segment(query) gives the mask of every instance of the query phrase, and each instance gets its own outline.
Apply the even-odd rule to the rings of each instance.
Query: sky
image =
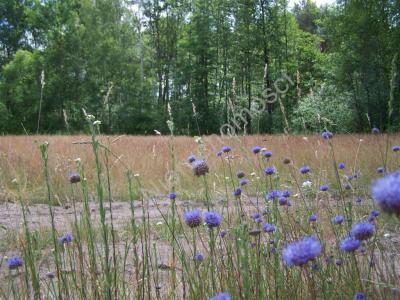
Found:
[[[330,4],[334,3],[336,1],[334,0],[314,0],[314,3],[315,1],[317,5]],[[300,0],[289,0],[289,7],[293,7],[295,2],[300,2]]]

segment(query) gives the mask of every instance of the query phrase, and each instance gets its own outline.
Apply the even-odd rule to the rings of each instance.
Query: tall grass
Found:
[[[7,189],[14,191],[22,211],[22,231],[18,234],[20,242],[3,247],[7,255],[20,254],[25,262],[2,274],[1,294],[4,298],[99,299],[207,299],[224,291],[235,299],[352,299],[357,292],[363,292],[368,298],[397,299],[400,295],[400,251],[395,244],[400,226],[398,218],[383,214],[372,217],[370,212],[376,209],[369,195],[370,180],[384,176],[376,172],[376,167],[385,164],[387,173],[398,168],[398,153],[385,150],[398,140],[398,136],[338,136],[325,140],[318,136],[302,137],[278,136],[235,137],[223,140],[213,137],[191,139],[174,136],[172,115],[169,121],[170,137],[154,137],[124,138],[123,146],[116,138],[112,142],[100,134],[99,125],[92,116],[87,115],[89,137],[46,137],[50,142],[40,143],[41,173],[36,173],[34,159],[17,152],[12,153],[21,160],[1,158],[3,177],[17,178]],[[45,187],[30,194],[42,196],[40,200],[48,204],[51,223],[46,234],[29,224],[30,214],[26,191],[33,191],[33,182],[38,183]],[[310,236],[322,246],[307,263],[291,266],[285,253],[298,241]],[[369,222],[376,228],[371,238],[363,240],[356,252],[341,251],[342,240],[348,236],[353,224]],[[116,227],[113,200],[129,200],[130,218],[124,227]],[[58,222],[54,212],[55,206],[72,202],[73,220],[66,226]],[[210,172],[195,177],[186,158],[190,153],[207,162]],[[69,182],[66,170],[79,172],[79,180]],[[344,215],[344,223],[336,224],[332,220],[337,215]],[[248,183],[241,185],[239,171],[243,171]],[[303,165],[310,166],[311,171],[301,173],[298,168]],[[72,240],[61,239],[66,232],[72,232]],[[16,141],[18,148],[23,146],[19,138],[2,138]],[[195,209],[201,209],[202,215],[189,214]],[[231,146],[217,156],[222,146]],[[338,167],[339,162],[347,162],[344,169]],[[320,185],[328,185],[328,190],[320,191]],[[72,141],[77,142],[72,148],[65,146]],[[83,209],[77,210],[77,203],[82,201]],[[262,150],[251,151],[258,144]],[[299,255],[302,250],[297,249],[294,254]],[[283,163],[282,157],[291,158]],[[152,191],[154,184],[161,186]],[[266,155],[268,149],[273,155]]]

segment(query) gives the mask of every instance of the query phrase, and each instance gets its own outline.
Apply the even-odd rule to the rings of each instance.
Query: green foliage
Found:
[[[0,5],[0,112],[3,116],[0,126],[3,133],[36,132],[41,88],[40,75],[44,70],[45,82],[39,127],[41,132],[75,132],[83,129],[81,107],[100,116],[104,133],[129,133],[150,134],[156,129],[166,133],[167,108],[169,103],[174,114],[176,133],[181,134],[217,133],[222,125],[227,123],[234,110],[249,109],[254,105],[254,97],[262,95],[265,89],[273,89],[273,83],[285,73],[295,82],[280,103],[271,104],[255,118],[245,119],[247,132],[281,132],[293,118],[299,118],[292,113],[299,110],[299,100],[311,90],[315,90],[323,84],[334,85],[338,90],[350,93],[349,107],[355,111],[356,121],[348,130],[364,131],[373,126],[397,130],[399,122],[400,91],[397,87],[400,82],[399,75],[390,83],[393,58],[398,51],[400,41],[398,28],[389,21],[397,18],[398,4],[393,2],[371,1],[341,1],[335,6],[318,7],[313,0],[304,0],[289,10],[288,1],[278,0],[268,1],[264,0],[164,1],[159,0],[141,1],[134,5],[126,0],[73,1],[3,1]],[[392,117],[388,117],[390,98]],[[192,103],[196,108],[196,118],[193,114]],[[266,64],[269,72],[264,74]]]
[[[336,132],[347,132],[352,130],[355,119],[353,111],[351,109],[351,95],[347,92],[340,92],[335,86],[329,85],[322,85],[316,92],[312,92],[303,98],[294,113],[293,124],[294,128],[298,131],[309,130],[315,132],[319,132],[327,128]]]

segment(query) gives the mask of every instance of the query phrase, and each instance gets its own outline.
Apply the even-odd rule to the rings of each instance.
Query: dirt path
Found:
[[[8,203],[0,205],[0,227],[6,230],[18,230],[22,228],[23,218],[22,212],[20,204],[12,203]],[[30,229],[51,228],[51,220],[49,206],[45,204],[36,204],[29,207],[29,211],[27,215],[28,223]],[[113,202],[112,205],[113,222],[116,229],[121,228],[128,224],[131,217],[131,210],[129,202]],[[68,229],[74,220],[74,210],[72,205],[66,205],[62,207],[58,206],[53,207],[55,223],[58,230],[63,229]],[[163,200],[161,201],[150,201],[148,209],[146,207],[146,214],[148,210],[149,218],[154,220],[161,219],[160,211],[165,212],[168,208],[169,200]],[[100,221],[99,204],[92,202],[90,206],[92,220],[95,224]],[[142,205],[139,201],[135,201],[134,204],[136,218],[142,218]],[[77,203],[76,207],[78,218],[83,211],[83,207],[82,203]],[[106,218],[109,223],[111,216],[109,207],[109,203],[105,203],[106,207]],[[188,202],[182,202],[177,205],[181,207],[189,204]]]

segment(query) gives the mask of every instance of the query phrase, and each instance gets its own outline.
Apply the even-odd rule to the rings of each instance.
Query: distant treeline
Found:
[[[319,131],[325,128],[337,132],[369,131],[372,126],[393,132],[400,128],[399,58],[397,54],[400,48],[400,1],[342,0],[331,6],[318,7],[313,1],[303,0],[291,8],[287,0],[87,0],[2,0],[0,6],[0,133],[75,133],[85,128],[82,107],[102,121],[102,130],[107,133],[154,134],[154,129],[167,132],[168,106],[172,109],[176,134],[203,134],[218,133],[223,124],[237,123],[238,130],[253,133],[303,132]],[[285,75],[293,82],[285,94],[278,94],[276,101],[268,101],[263,111],[258,109],[255,99],[262,99],[275,91],[274,83]],[[235,115],[244,109],[253,112],[235,121]]]

